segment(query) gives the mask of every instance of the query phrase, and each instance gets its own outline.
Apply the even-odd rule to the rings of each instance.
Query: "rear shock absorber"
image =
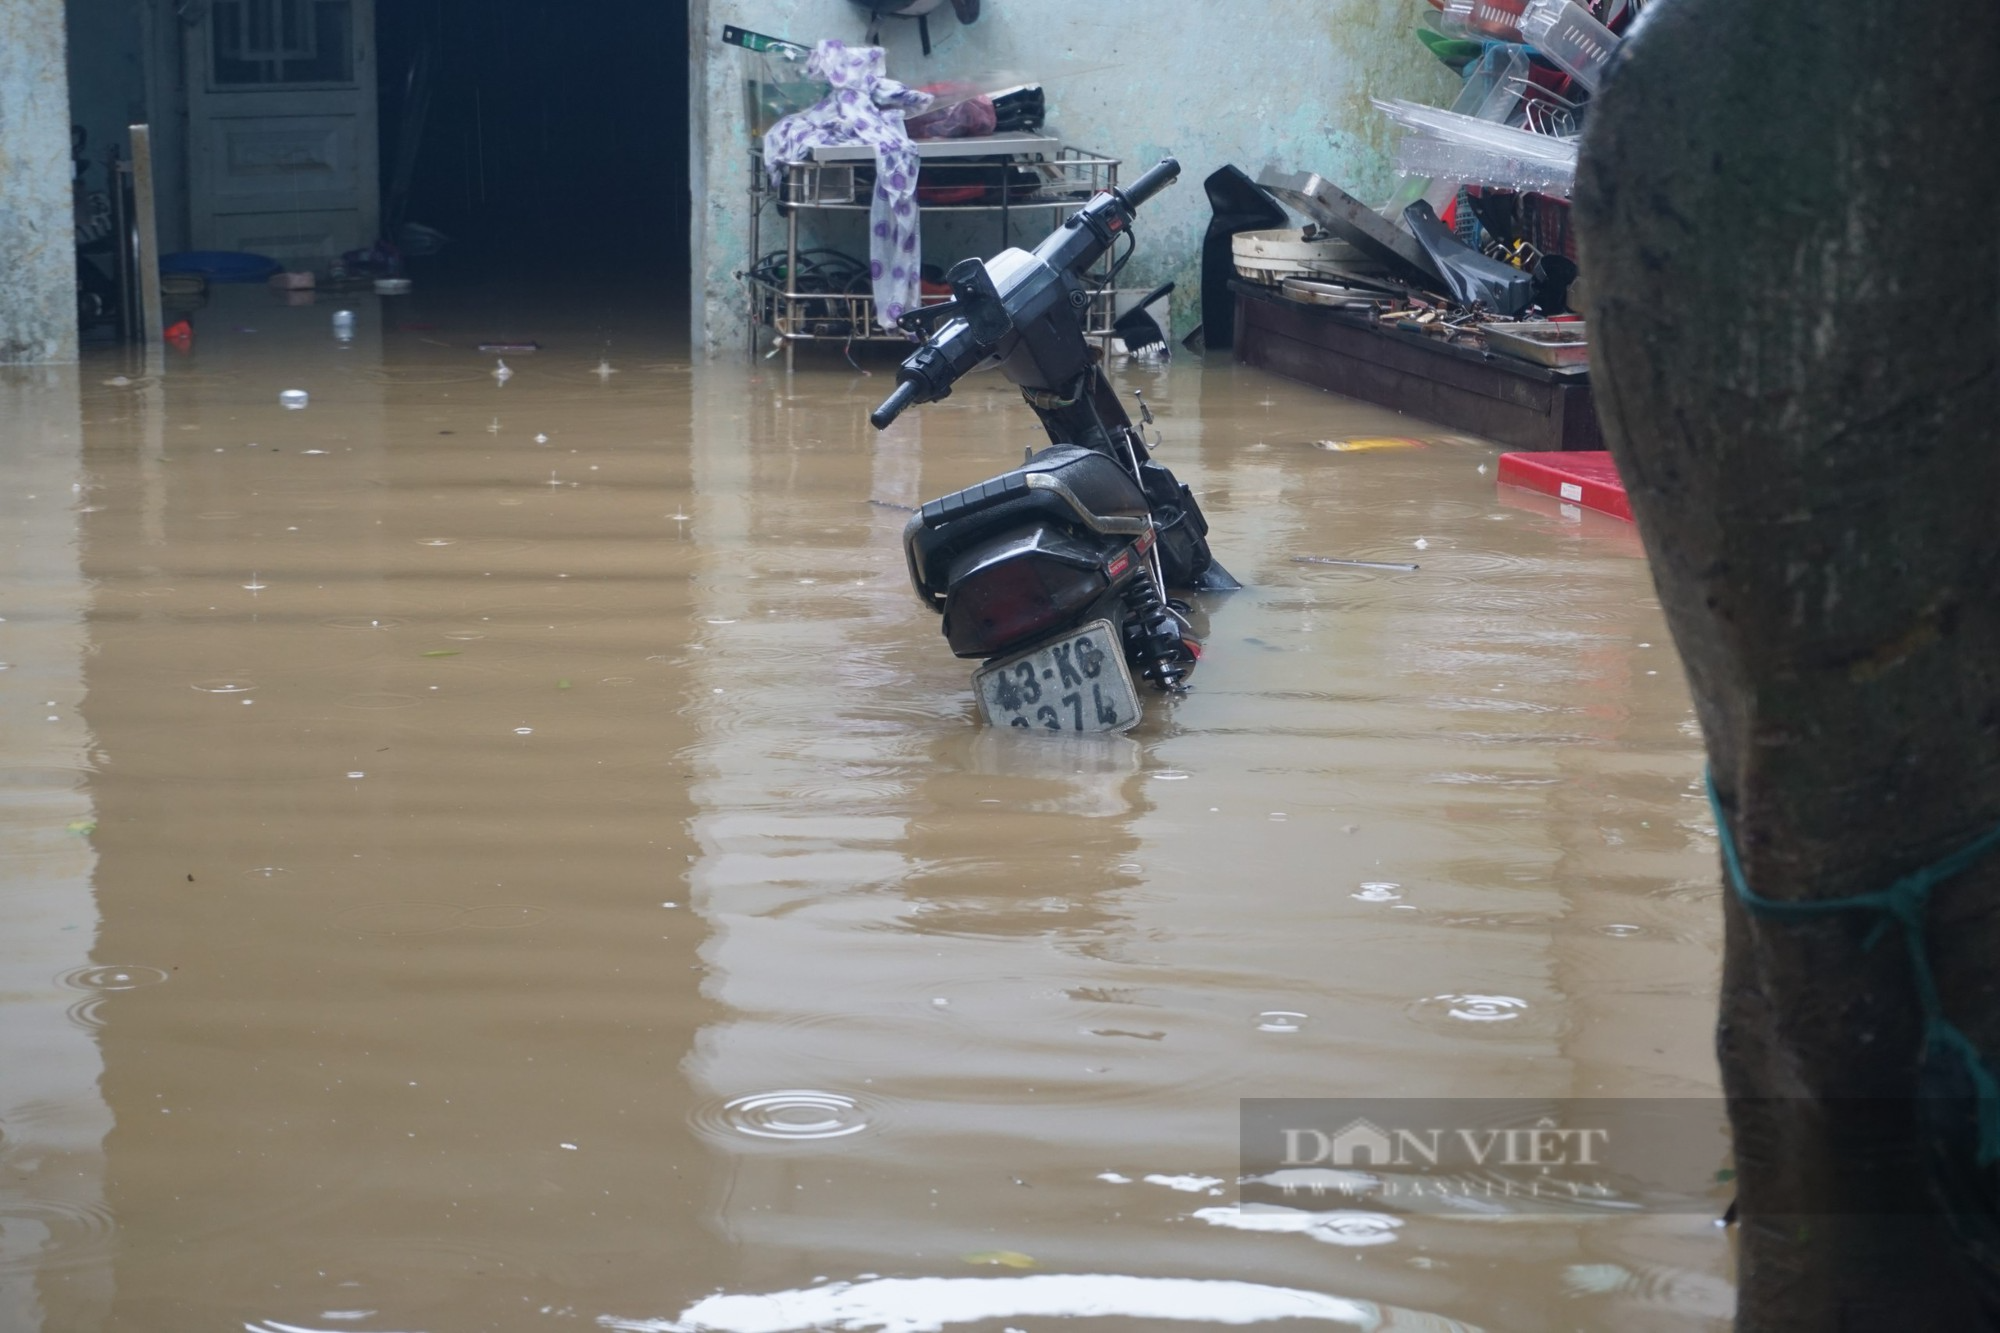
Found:
[[[1180,620],[1163,604],[1151,578],[1142,574],[1129,582],[1123,594],[1128,614],[1123,626],[1124,651],[1128,661],[1140,677],[1160,691],[1175,693],[1185,690],[1184,681],[1195,663],[1195,655],[1184,637]]]

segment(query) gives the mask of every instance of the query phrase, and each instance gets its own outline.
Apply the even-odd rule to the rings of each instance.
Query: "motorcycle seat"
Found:
[[[1106,455],[1074,445],[1056,445],[1035,454],[1020,468],[925,504],[911,520],[905,534],[906,553],[920,588],[933,570],[940,578],[954,557],[989,532],[1034,522],[1048,522],[1067,528],[1081,527],[1078,514],[1060,493],[1029,484],[1029,474],[1045,473],[1060,481],[1090,513],[1103,518],[1140,518],[1151,512],[1144,493],[1120,465]]]
[[[1025,494],[1048,496],[1047,492],[1029,491],[1026,474],[1046,472],[1062,482],[1092,513],[1105,517],[1141,517],[1150,511],[1144,494],[1121,465],[1106,455],[1074,445],[1055,445],[1033,456],[1021,467],[993,479],[926,503],[919,512],[926,527],[936,527]],[[1074,514],[1058,501],[1053,501],[1066,513]]]

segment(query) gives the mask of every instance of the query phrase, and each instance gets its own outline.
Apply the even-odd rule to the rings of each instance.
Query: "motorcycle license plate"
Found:
[[[1140,714],[1139,697],[1124,659],[1114,628],[1109,621],[1099,620],[974,671],[973,682],[984,717],[991,725],[1045,733],[1122,731],[1138,722]]]

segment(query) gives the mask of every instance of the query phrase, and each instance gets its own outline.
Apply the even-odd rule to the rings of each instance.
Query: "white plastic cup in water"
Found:
[[[355,327],[356,321],[354,312],[350,310],[339,310],[332,315],[332,326],[335,337],[341,341],[351,341],[355,335]]]
[[[308,405],[309,397],[307,391],[296,389],[288,389],[281,392],[280,401],[283,406],[288,409],[303,409]]]

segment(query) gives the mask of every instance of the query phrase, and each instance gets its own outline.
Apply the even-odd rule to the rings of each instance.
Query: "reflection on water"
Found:
[[[784,1333],[788,1330],[834,1328],[902,1333],[932,1333],[985,1320],[1036,1317],[1051,1319],[1087,1318],[1237,1326],[1282,1321],[1327,1327],[1405,1333],[1478,1333],[1458,1322],[1307,1291],[1235,1281],[1202,1281],[1117,1275],[1071,1274],[998,1279],[878,1279],[754,1295],[721,1295],[699,1301],[676,1320],[605,1318],[600,1326],[626,1333]]]
[[[552,308],[489,322],[473,304],[362,299],[357,340],[336,347],[315,308],[264,307],[258,290],[156,378],[93,365],[65,389],[72,424],[4,447],[39,499],[11,505],[0,825],[13,881],[49,887],[9,939],[1,1021],[0,1327],[31,1329],[726,1329],[1225,1326],[1282,1319],[1370,1329],[1719,1328],[1731,1305],[1723,1238],[1700,1216],[1490,1223],[1432,1215],[1236,1205],[1238,1101],[1246,1096],[1700,1096],[1712,1093],[1713,857],[1687,700],[1628,526],[1494,491],[1493,449],[1216,361],[1128,372],[1163,416],[1164,458],[1203,494],[1220,556],[1250,587],[1209,607],[1208,655],[1185,699],[1155,699],[1131,735],[1044,742],[978,727],[968,678],[909,591],[899,546],[908,508],[1014,461],[1037,428],[1004,384],[982,379],[878,435],[864,424],[886,376],[688,366],[652,334]],[[514,355],[503,387],[476,343],[532,321],[544,351]],[[1318,440],[1413,435],[1422,448],[1329,452]]]
[[[88,785],[94,763],[91,734],[83,716],[86,590],[78,556],[79,511],[92,502],[82,461],[78,374],[74,369],[0,369],[0,451],[8,479],[0,497],[0,836],[0,1174],[0,1329],[30,1333],[97,1326],[105,1320],[113,1295],[114,1216],[105,1198],[105,1141],[114,1120],[98,1088],[105,1069],[94,1034],[118,1012],[170,977],[158,966],[109,956],[96,948],[100,914],[93,893],[95,811]]]

